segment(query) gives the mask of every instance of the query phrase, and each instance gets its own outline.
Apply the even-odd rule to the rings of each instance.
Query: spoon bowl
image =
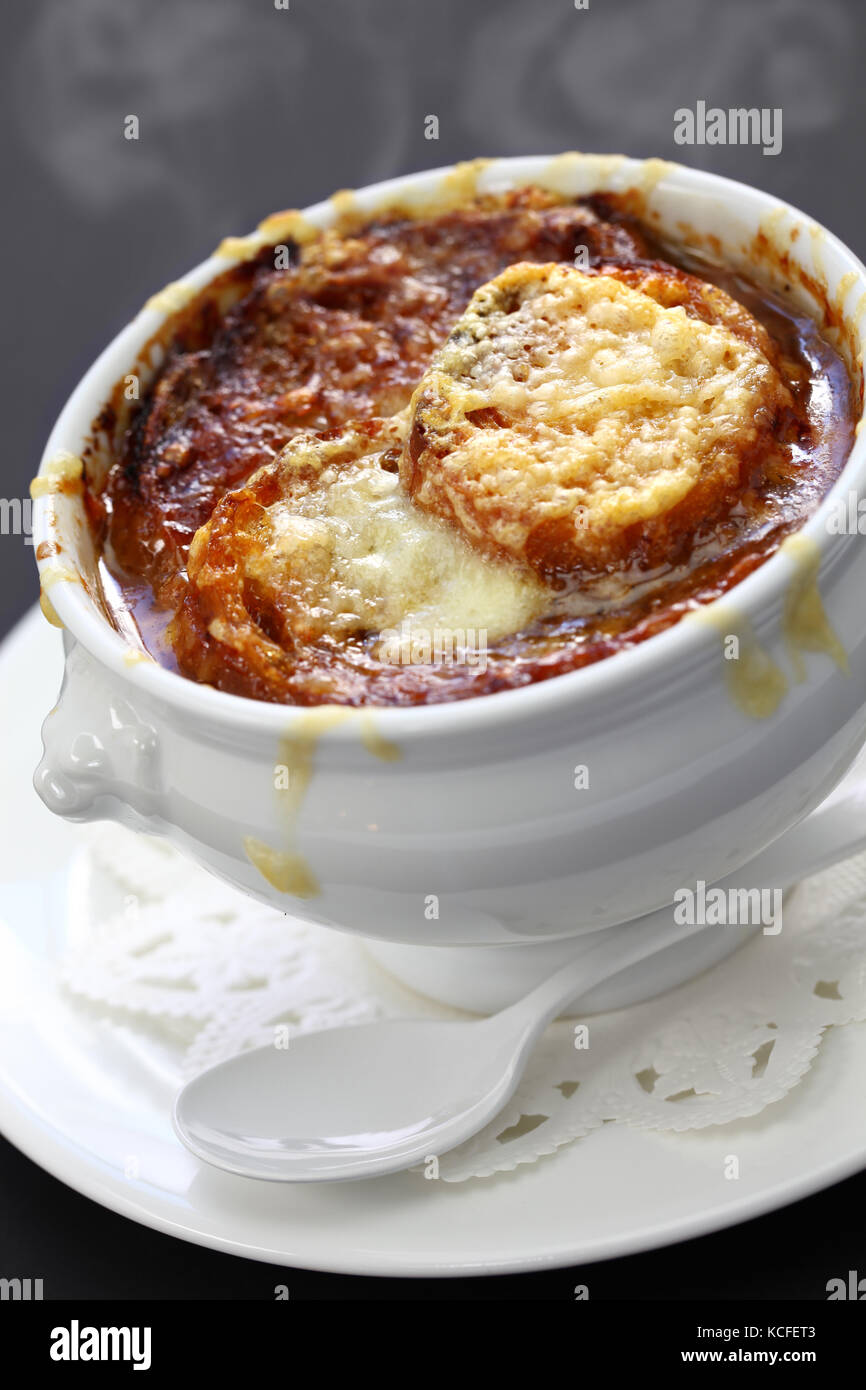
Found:
[[[269,1180],[310,1181],[366,1177],[396,1171],[453,1147],[478,1129],[504,1104],[520,1074],[512,1030],[502,1025],[499,1014],[491,1020],[446,1021],[392,1020],[301,1035],[282,1050],[273,1045],[243,1053],[208,1070],[185,1087],[175,1109],[175,1127],[186,1145],[201,1158],[231,1172]]]
[[[600,931],[586,949],[513,1004],[486,1018],[451,1021],[391,1020],[300,1035],[285,1047],[273,1045],[245,1052],[212,1067],[186,1084],[176,1098],[172,1122],[181,1141],[197,1157],[232,1173],[266,1180],[295,1182],[352,1179],[385,1175],[430,1160],[472,1137],[499,1112],[513,1094],[535,1042],[551,1020],[595,986],[646,959],[716,927],[679,924],[671,905],[633,921]],[[786,888],[798,880],[866,848],[866,784],[860,764],[813,815],[718,886]]]
[[[675,925],[669,907],[645,918],[599,933],[599,940],[576,961],[570,961],[521,1000],[488,1018],[452,1021],[394,1020],[304,1034],[286,1048],[269,1046],[245,1052],[212,1067],[182,1087],[175,1103],[173,1122],[181,1141],[198,1157],[225,1170],[248,1177],[291,1182],[354,1179],[399,1171],[448,1151],[476,1133],[501,1110],[515,1090],[534,1043],[551,1019],[580,991],[702,929]]]

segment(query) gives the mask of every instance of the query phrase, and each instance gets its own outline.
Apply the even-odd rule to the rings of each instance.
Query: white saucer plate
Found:
[[[39,803],[30,781],[40,753],[39,724],[56,697],[62,666],[61,638],[33,610],[0,649],[0,732],[4,790],[0,807],[0,1129],[11,1142],[49,1173],[107,1208],[180,1239],[276,1264],[362,1275],[421,1276],[516,1272],[569,1266],[653,1248],[733,1225],[822,1189],[866,1166],[866,1024],[832,1030],[807,1077],[790,1095],[751,1120],[677,1136],[643,1132],[612,1124],[534,1164],[499,1177],[451,1185],[414,1173],[350,1184],[294,1187],[235,1178],[200,1164],[182,1148],[171,1127],[172,1073],[163,1045],[119,1023],[95,1017],[65,998],[56,986],[56,962],[64,926],[65,868],[84,837],[94,833],[58,821]],[[726,1158],[739,1158],[739,1179],[725,1178]]]

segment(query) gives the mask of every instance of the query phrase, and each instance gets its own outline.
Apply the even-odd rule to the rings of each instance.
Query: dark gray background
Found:
[[[549,153],[577,149],[677,158],[771,190],[813,214],[862,254],[866,248],[863,160],[866,9],[861,0],[593,0],[580,12],[571,0],[292,0],[286,12],[267,0],[9,0],[3,8],[2,219],[4,408],[1,496],[23,498],[55,416],[87,365],[150,293],[203,258],[225,234],[244,232],[273,209],[308,204],[341,188],[481,154]],[[275,1272],[188,1248],[130,1226],[74,1196],[6,1148],[0,1176],[5,1194],[0,1243],[16,1268],[44,1271],[48,1296],[101,1297],[117,1292],[117,1250],[124,1248],[122,1296],[219,1297],[268,1297]],[[618,1262],[593,1274],[608,1297],[770,1296],[821,1298],[829,1276],[866,1265],[863,1177],[778,1216],[665,1253]],[[749,147],[677,147],[673,111],[702,99],[710,105],[783,108],[783,151],[775,158]],[[32,549],[19,536],[0,536],[0,634],[35,600]],[[477,1297],[569,1297],[576,1277],[558,1276],[470,1285]],[[370,1283],[301,1275],[290,1278],[294,1296],[398,1296]],[[123,139],[124,116],[140,118],[140,140]],[[427,115],[439,117],[439,141],[423,138]]]

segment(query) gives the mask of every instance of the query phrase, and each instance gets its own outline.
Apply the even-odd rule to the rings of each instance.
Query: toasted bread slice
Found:
[[[481,556],[452,527],[414,506],[400,487],[398,460],[408,420],[403,415],[349,426],[322,435],[298,436],[241,488],[227,494],[195,536],[189,551],[187,594],[168,630],[182,672],[228,689],[254,687],[259,697],[309,703],[360,698],[370,674],[395,662],[408,665],[427,648],[412,640],[417,631],[458,633],[447,659],[460,663],[460,634],[483,634],[483,642],[520,629],[543,609],[549,596],[535,577],[513,564]]]
[[[420,383],[410,405],[411,425],[401,461],[402,483],[418,505],[455,526],[480,550],[518,560],[552,583],[635,563],[648,567],[674,562],[687,552],[701,526],[727,511],[760,469],[782,416],[794,403],[775,366],[770,338],[758,322],[722,290],[659,263],[593,274],[559,264],[519,263],[479,289]]]

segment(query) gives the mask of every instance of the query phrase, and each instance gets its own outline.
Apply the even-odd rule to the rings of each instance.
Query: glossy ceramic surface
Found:
[[[551,941],[630,919],[670,902],[679,886],[732,874],[819,804],[848,769],[866,733],[866,549],[859,534],[833,534],[827,522],[841,500],[866,494],[866,440],[861,433],[842,477],[794,547],[786,547],[706,614],[596,665],[538,685],[452,705],[404,710],[313,712],[259,704],[202,687],[136,658],[94,599],[94,555],[77,498],[53,492],[36,506],[36,541],[60,537],[65,578],[54,559],[41,563],[50,601],[66,630],[66,671],[59,703],[46,720],[37,789],[49,809],[73,821],[107,817],[167,836],[205,865],[251,894],[324,923],[406,945],[495,945]],[[700,171],[648,162],[575,156],[492,161],[479,174],[480,189],[537,181],[576,193],[636,187],[646,202],[646,216],[663,231],[718,239],[728,260],[755,269],[756,245],[773,245],[764,273],[780,282],[773,257],[784,252],[837,308],[856,355],[861,352],[866,271],[852,253],[803,215],[762,193]],[[42,467],[62,449],[78,453],[101,403],[163,319],[151,306],[119,335],[75,390],[49,439]],[[788,691],[772,714],[755,718],[724,655],[724,637],[733,633],[753,657],[783,671]],[[792,595],[819,595],[846,658],[844,672],[820,634],[813,651],[790,623]],[[356,196],[370,210],[390,197],[430,195],[442,172],[379,185]],[[212,258],[186,278],[201,287],[227,263]],[[321,226],[334,218],[334,206],[324,203],[304,215]],[[279,769],[287,767],[293,791],[278,791]],[[295,896],[306,879],[319,887],[311,897]]]

